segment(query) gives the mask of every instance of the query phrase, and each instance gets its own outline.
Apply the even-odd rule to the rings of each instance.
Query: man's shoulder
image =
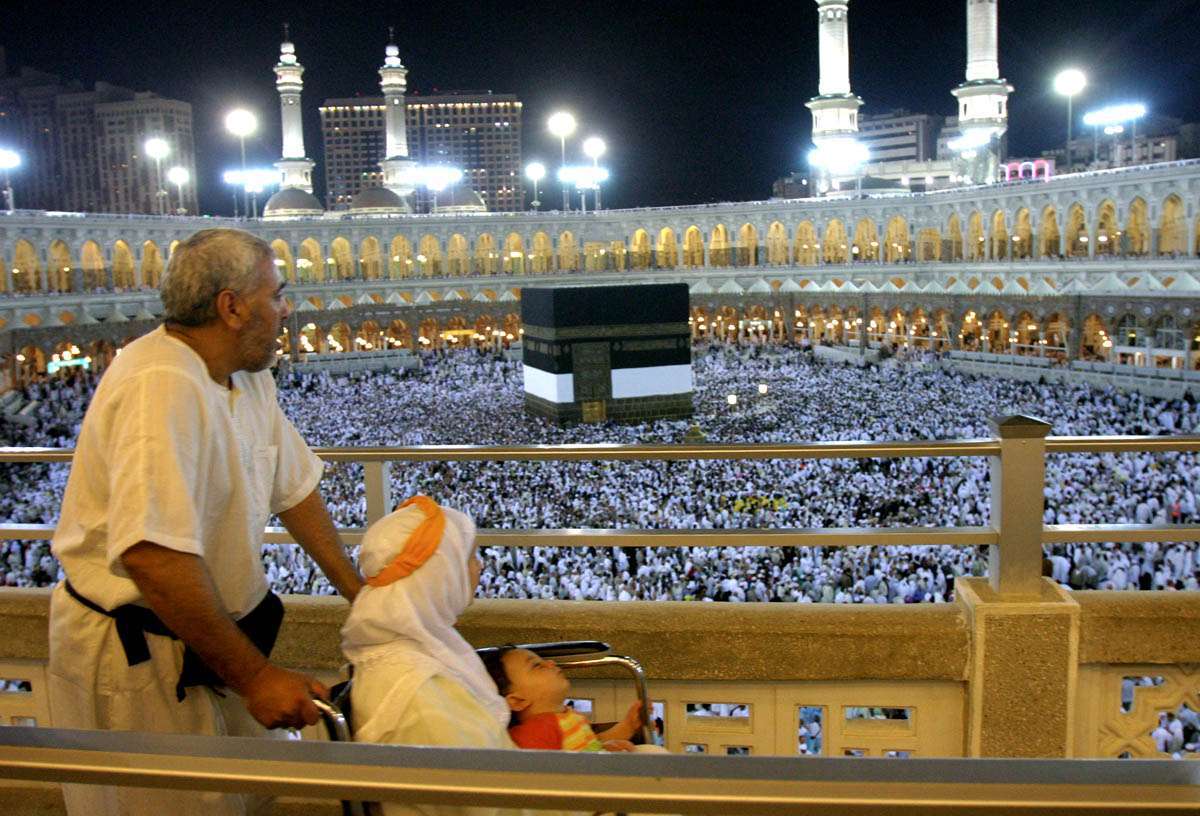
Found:
[[[102,377],[100,386],[110,390],[126,382],[146,377],[161,377],[164,387],[173,382],[186,381],[202,384],[207,372],[202,361],[190,348],[167,335],[161,326],[124,346]]]

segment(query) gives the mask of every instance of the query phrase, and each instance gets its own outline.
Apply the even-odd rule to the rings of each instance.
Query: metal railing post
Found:
[[[991,420],[993,432],[1000,439],[1000,455],[990,457],[990,510],[991,524],[998,534],[998,543],[989,547],[988,572],[991,587],[1003,596],[1040,596],[1043,554],[1042,540],[1044,505],[1046,438],[1051,428],[1047,422],[1028,416],[1012,415]]]
[[[382,518],[390,512],[392,507],[390,477],[391,461],[371,461],[364,463],[364,474],[366,505],[366,520],[368,525]]]

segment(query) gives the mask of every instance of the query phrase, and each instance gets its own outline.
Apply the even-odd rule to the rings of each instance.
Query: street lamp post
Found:
[[[168,171],[167,175],[168,181],[176,186],[179,206],[177,210],[178,214],[182,215],[187,214],[182,191],[182,187],[190,181],[190,174],[187,168],[180,166],[173,166]]]
[[[546,169],[542,163],[538,162],[532,162],[526,166],[525,171],[526,177],[534,183],[533,198],[531,202],[531,208],[535,210],[539,209],[541,204],[539,199],[538,186],[541,179],[545,177]]]
[[[560,139],[561,157],[560,167],[566,167],[565,154],[565,139],[576,130],[576,119],[568,112],[557,112],[548,119],[548,128],[552,134]],[[570,211],[569,193],[566,182],[562,183],[563,211]]]
[[[15,151],[7,149],[0,149],[0,167],[4,172],[4,190],[6,209],[11,212],[15,209],[13,189],[12,190],[10,175],[11,171],[19,166],[21,162],[20,154]]]
[[[599,137],[593,136],[585,140],[583,144],[583,150],[586,156],[592,159],[594,174],[596,177],[594,192],[594,209],[598,211],[601,209],[601,187],[599,179],[598,166],[598,160],[606,151],[606,143]]]
[[[1073,97],[1082,91],[1087,85],[1086,75],[1080,70],[1071,68],[1063,70],[1056,75],[1054,82],[1055,92],[1067,98],[1067,130],[1066,157],[1067,173],[1071,172],[1072,156]]]
[[[241,108],[230,111],[225,117],[225,126],[228,132],[238,138],[240,149],[242,174],[244,179],[246,173],[246,162],[245,139],[256,131],[257,125],[257,118],[251,111]],[[249,197],[250,193],[248,189],[243,188],[243,212],[249,212]]]
[[[156,188],[155,193],[155,210],[157,215],[165,215],[164,197],[166,193],[163,186],[161,162],[170,152],[170,147],[164,139],[158,137],[154,137],[147,140],[144,145],[145,152],[155,163]]]

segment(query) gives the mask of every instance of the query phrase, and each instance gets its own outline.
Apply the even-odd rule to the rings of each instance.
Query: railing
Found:
[[[694,445],[426,446],[403,448],[324,448],[316,451],[325,461],[361,463],[364,467],[367,522],[373,522],[392,510],[390,467],[392,462],[705,460],[762,459],[796,460],[932,457],[990,457],[990,526],[942,528],[920,527],[746,529],[696,531],[608,529],[478,530],[480,546],[638,547],[735,546],[772,546],[776,547],[920,545],[989,546],[989,577],[994,590],[1004,595],[1038,595],[1041,585],[1043,544],[1065,542],[1167,542],[1200,540],[1200,525],[1042,525],[1046,454],[1200,451],[1200,436],[1110,437],[1047,437],[1050,426],[1036,419],[1017,416],[994,421],[997,438],[968,440],[872,442],[823,442],[779,445],[707,444]],[[74,456],[72,450],[39,448],[0,448],[0,463],[67,462]],[[0,525],[0,540],[45,540],[53,535],[49,525]],[[271,542],[291,541],[285,531],[273,528],[267,536]],[[343,530],[346,540],[358,542],[362,529]]]
[[[1158,814],[1200,812],[1200,766],[1195,763],[1126,763],[1110,761],[939,759],[900,761],[765,758],[736,760],[687,756],[613,755],[605,757],[557,752],[448,749],[93,732],[46,729],[0,729],[0,768],[9,779],[207,790],[338,799],[488,807],[519,807],[578,811],[819,816],[828,814],[910,816],[933,814],[975,815]]]

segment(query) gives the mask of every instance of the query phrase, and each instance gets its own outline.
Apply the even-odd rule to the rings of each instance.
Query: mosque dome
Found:
[[[280,190],[271,196],[263,207],[263,218],[270,220],[304,217],[324,216],[324,208],[316,197],[299,188],[289,187]]]
[[[436,213],[470,213],[475,212],[484,213],[488,211],[485,201],[479,193],[463,185],[457,185],[437,195]]]
[[[408,213],[410,209],[406,202],[399,195],[385,187],[370,187],[363,190],[354,197],[351,203],[350,212],[354,215],[387,215]]]

